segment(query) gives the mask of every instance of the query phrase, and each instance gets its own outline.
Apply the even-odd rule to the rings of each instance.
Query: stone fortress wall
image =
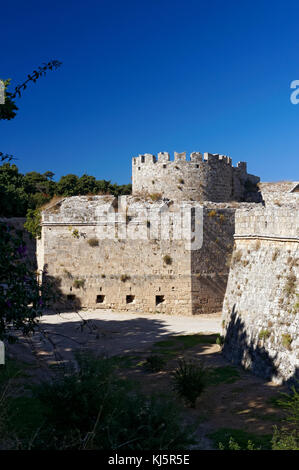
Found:
[[[236,167],[232,166],[232,158],[222,155],[205,153],[203,157],[200,152],[193,152],[190,156],[190,160],[186,160],[186,153],[174,153],[174,161],[171,161],[169,153],[160,152],[157,159],[154,155],[148,154],[141,155],[132,159],[132,176],[133,194],[142,193],[160,193],[167,198],[178,200],[211,201],[215,202],[238,201],[244,201],[246,185],[255,185],[259,182],[259,178],[253,175],[247,174],[247,166],[246,162],[239,162]]]
[[[298,315],[298,266],[299,262],[298,241],[298,218],[299,198],[298,183],[287,182],[273,183],[259,183],[259,178],[246,172],[246,163],[240,162],[234,168],[229,157],[207,154],[193,153],[187,162],[185,153],[176,155],[173,162],[167,153],[160,153],[157,158],[148,154],[133,158],[133,194],[118,200],[112,196],[77,196],[63,199],[49,206],[42,214],[42,236],[38,243],[38,266],[40,271],[46,268],[48,277],[54,281],[61,296],[60,304],[72,308],[98,308],[186,315],[211,313],[223,310],[224,355],[231,361],[252,369],[255,373],[277,381],[293,381],[298,375],[299,320]],[[183,201],[195,208],[199,205],[202,209],[203,239],[201,248],[190,250],[184,241],[173,236],[178,227],[171,217],[181,209]],[[170,239],[163,238],[162,233],[170,219]],[[190,238],[194,230],[191,216]],[[148,213],[157,214],[149,220]]]
[[[264,208],[254,208],[237,210],[235,216],[235,244],[223,307],[223,332],[225,339],[223,352],[226,357],[234,363],[243,365],[262,377],[276,381],[277,383],[286,382],[294,383],[299,376],[299,232],[298,205],[293,207],[273,205],[269,204]],[[297,197],[294,195],[293,205]]]
[[[229,270],[227,260],[233,249],[234,219],[235,208],[231,208],[226,205],[208,203],[203,206],[203,225],[204,229],[202,246],[194,251],[187,248],[186,240],[174,238],[175,222],[174,217],[181,209],[181,205],[168,200],[162,200],[155,202],[132,196],[124,196],[118,199],[111,196],[77,196],[63,199],[42,213],[42,235],[38,243],[38,265],[41,272],[45,266],[49,277],[55,280],[63,301],[59,307],[65,306],[72,308],[73,303],[82,308],[110,308],[120,310],[154,312],[188,315],[221,311]],[[162,238],[161,231],[169,220],[170,240]],[[96,240],[96,246],[90,246],[90,240]],[[78,281],[83,282],[83,286],[77,287]],[[190,239],[192,229],[190,224]]]

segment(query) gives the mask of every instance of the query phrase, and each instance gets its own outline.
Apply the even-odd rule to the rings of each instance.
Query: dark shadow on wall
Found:
[[[227,327],[222,353],[224,358],[237,365],[242,365],[250,370],[255,374],[265,379],[271,380],[276,377],[280,376],[278,369],[274,362],[277,356],[271,357],[263,345],[263,341],[262,340],[255,344],[252,339],[249,339],[245,324],[238,315],[234,304],[231,316],[230,321]],[[289,386],[294,385],[298,388],[299,382],[299,370],[297,367],[292,376],[282,382]]]
[[[64,294],[61,289],[61,285],[62,281],[59,277],[54,277],[47,274],[43,274],[42,285],[46,288],[47,294],[49,298],[49,306],[51,309],[53,314],[66,312],[69,311],[77,311],[82,308],[81,304],[81,300],[72,292],[69,294]]]

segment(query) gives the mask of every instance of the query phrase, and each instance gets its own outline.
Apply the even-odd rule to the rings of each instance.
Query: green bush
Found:
[[[26,223],[25,221],[24,228],[35,238],[41,239],[41,213],[39,209],[29,209],[27,212],[26,219]]]
[[[223,450],[271,450],[271,435],[260,434],[256,434],[239,429],[225,428],[220,428],[206,436],[211,439],[214,447]]]
[[[261,340],[265,340],[269,338],[271,334],[272,333],[268,330],[261,330],[259,333],[258,338]]]
[[[166,361],[165,360],[162,356],[153,354],[146,358],[146,360],[144,364],[144,368],[149,371],[153,372],[157,372],[161,370],[164,366]]]
[[[200,363],[188,362],[181,358],[178,363],[178,367],[173,374],[174,385],[174,389],[178,395],[184,399],[191,407],[195,407],[197,399],[203,391],[206,385],[206,380],[207,372]]]
[[[193,429],[182,425],[181,413],[176,403],[168,396],[146,396],[135,389],[129,381],[118,378],[116,372],[117,362],[112,358],[97,357],[90,354],[86,355],[76,354],[78,365],[78,370],[62,374],[54,381],[37,387],[35,391],[35,397],[42,404],[44,411],[44,425],[35,442],[35,449],[82,449],[115,450],[120,448],[124,450],[158,450],[187,449],[193,442]]]
[[[272,446],[273,450],[299,450],[299,392],[293,385],[291,394],[287,394],[285,393],[281,394],[281,399],[277,399],[277,405],[283,408],[286,412],[286,418],[285,420],[288,425],[287,427],[283,427],[279,430],[276,426],[274,432],[272,442]]]
[[[217,345],[222,346],[224,343],[224,336],[223,336],[219,334],[218,335],[216,339],[216,343]]]

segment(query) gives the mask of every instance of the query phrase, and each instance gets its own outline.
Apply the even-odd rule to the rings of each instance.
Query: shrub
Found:
[[[168,265],[171,265],[172,263],[172,259],[169,255],[165,255],[163,258],[164,263]]]
[[[266,450],[271,449],[271,435],[263,434],[255,434],[251,432],[245,431],[241,429],[224,428],[220,428],[207,436],[212,440],[215,447],[217,447],[221,450]]]
[[[248,441],[245,448],[246,449],[242,449],[240,445],[235,441],[233,437],[230,437],[228,442],[227,447],[223,444],[220,441],[219,446],[219,450],[261,450],[261,448],[255,448],[255,446],[250,439]]]
[[[258,337],[260,340],[264,340],[270,337],[271,333],[269,330],[261,330],[259,333]]]
[[[216,343],[217,345],[222,346],[224,343],[224,336],[223,336],[219,334],[218,335],[216,339]]]
[[[25,221],[24,228],[35,238],[41,239],[41,213],[39,209],[29,209],[27,212],[26,219],[26,223]]]
[[[78,239],[80,238],[79,231],[76,229],[75,228],[72,232],[73,239],[74,238]]]
[[[272,450],[299,450],[299,391],[295,390],[297,389],[293,385],[291,394],[281,393],[281,399],[277,399],[277,405],[283,408],[286,412],[286,417],[285,421],[288,422],[288,429],[282,427],[281,429],[275,428],[272,440]]]
[[[123,282],[125,282],[130,279],[130,276],[125,274],[123,274],[120,276],[120,280]]]
[[[288,275],[286,279],[286,283],[284,288],[284,292],[288,295],[287,296],[293,295],[295,293],[296,285],[296,281],[297,279],[295,274],[292,273]]]
[[[232,265],[234,265],[240,262],[242,257],[242,251],[240,250],[238,250],[234,252],[232,256]]]
[[[285,348],[290,349],[291,349],[292,337],[291,338],[290,334],[284,333],[286,334],[282,334],[282,344]]]
[[[161,200],[162,196],[162,194],[160,193],[153,193],[148,196],[152,199],[151,200],[155,202]]]
[[[178,361],[178,367],[173,374],[174,388],[177,394],[185,400],[191,407],[195,408],[196,400],[204,390],[206,383],[206,378],[207,372],[200,363],[187,362],[183,359]]]
[[[75,279],[73,285],[74,288],[78,289],[82,287],[83,288],[85,284],[85,280],[83,279]]]
[[[276,248],[272,255],[272,261],[275,261],[276,260],[279,253],[279,250],[280,249]]]
[[[119,379],[116,374],[117,361],[112,358],[97,357],[90,354],[77,354],[78,370],[59,375],[56,380],[38,387],[35,392],[35,396],[41,403],[44,409],[45,424],[37,437],[35,448],[50,449],[85,449],[108,450],[122,449],[135,450],[159,450],[186,449],[194,442],[192,437],[193,428],[182,425],[181,411],[171,398],[155,395],[148,397],[133,389],[133,385],[127,380]]]
[[[65,277],[67,277],[69,279],[73,279],[73,277],[71,273],[65,269],[64,268],[64,272],[63,270]]]
[[[94,238],[90,238],[88,241],[88,244],[92,247],[94,247],[99,246],[99,242],[98,239]]]
[[[210,212],[209,210],[208,216],[211,217],[215,217],[217,213],[216,212],[215,210],[211,210]]]
[[[261,245],[261,244],[260,240],[256,240],[256,241],[253,248],[256,252],[257,251],[260,249]]]
[[[146,358],[146,360],[144,364],[144,368],[149,371],[153,372],[157,372],[161,370],[162,370],[165,365],[165,360],[162,356],[153,354]]]
[[[296,431],[288,432],[288,431],[284,429],[280,430],[276,427],[274,427],[274,432],[272,440],[272,450],[299,450],[299,435]]]
[[[43,311],[54,298],[55,293],[46,274],[46,268],[42,274],[45,280],[41,286],[36,277],[36,268],[27,255],[27,248],[23,232],[18,230],[14,230],[9,224],[4,223],[0,223],[0,339],[14,340],[16,330],[21,330],[25,336],[33,331],[37,322],[37,317],[41,316]]]

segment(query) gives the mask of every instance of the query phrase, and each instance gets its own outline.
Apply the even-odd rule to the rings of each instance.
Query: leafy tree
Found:
[[[15,164],[5,163],[0,167],[0,216],[10,217],[23,216],[26,212],[28,204],[28,197],[25,191],[24,186],[24,177],[18,171],[18,169]]]
[[[57,193],[58,195],[67,196],[73,196],[78,194],[79,192],[79,177],[73,174],[67,174],[69,175],[62,176],[57,184]]]
[[[34,273],[34,267],[29,262],[26,256],[27,249],[21,231],[16,231],[7,224],[0,223],[0,340],[6,339],[12,342],[15,338],[14,330],[17,329],[27,334],[33,330],[36,324],[37,318],[41,315],[44,308],[48,303],[50,298],[50,291],[47,284],[40,286]]]
[[[10,120],[14,118],[18,109],[14,101],[17,96],[21,97],[22,92],[27,88],[29,82],[36,82],[38,78],[46,75],[47,71],[57,69],[62,63],[56,60],[51,60],[50,62],[42,64],[42,66],[39,66],[38,69],[33,71],[22,84],[16,86],[14,92],[8,92],[7,89],[10,85],[11,79],[4,80],[5,89],[5,103],[0,105],[0,120]]]
[[[93,194],[97,193],[97,186],[96,179],[95,177],[84,174],[79,178],[78,187],[77,185],[78,193],[78,194],[82,195],[90,193],[94,193]]]
[[[49,299],[49,284],[40,285],[36,277],[33,266],[29,262],[26,256],[26,245],[21,231],[13,230],[8,224],[0,223],[0,339],[14,340],[14,329],[21,330],[24,334],[28,334],[34,329],[37,319],[41,314]],[[0,167],[0,215],[21,215],[29,201],[25,191],[24,176],[19,173],[17,167],[9,163],[13,157],[0,152],[1,161],[6,163]],[[14,94],[6,91],[5,103],[0,105],[0,120],[10,120],[14,118],[18,109],[14,102],[16,95],[20,97],[30,81],[35,82],[40,76],[45,75],[47,71],[60,66],[60,61],[51,61],[34,71],[25,82],[15,88]],[[10,80],[5,80],[6,89],[9,85]]]
[[[8,86],[9,87],[11,81],[12,80],[8,79],[4,81],[5,89],[5,103],[1,105],[0,106],[0,120],[10,120],[14,118],[18,109],[13,99],[13,94],[7,91]]]
[[[27,213],[26,221],[24,225],[24,228],[35,238],[40,238],[41,236],[41,214],[39,209],[29,209]]]

